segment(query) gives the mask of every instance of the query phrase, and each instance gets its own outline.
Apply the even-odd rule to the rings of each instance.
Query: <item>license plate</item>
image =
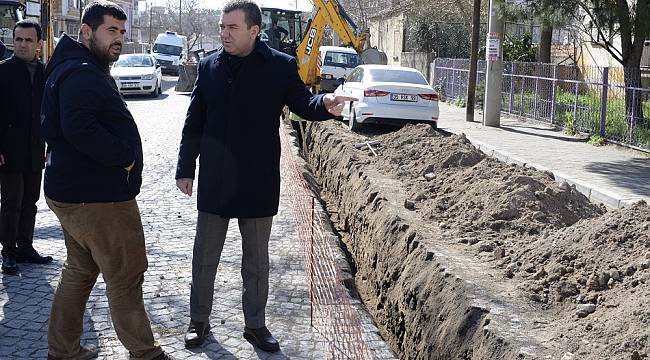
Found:
[[[137,83],[123,83],[122,86],[124,88],[138,88],[139,86],[139,84]]]
[[[402,101],[413,102],[417,102],[417,100],[416,95],[404,94],[391,94],[391,100],[394,101]]]

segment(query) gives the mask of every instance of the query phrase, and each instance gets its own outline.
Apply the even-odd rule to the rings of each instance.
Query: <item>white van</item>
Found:
[[[342,78],[345,79],[354,68],[361,64],[361,58],[353,48],[330,46],[321,46],[319,49],[319,59],[318,63],[319,67],[318,71],[319,75],[321,92],[332,92],[337,88],[339,84],[337,80]]]
[[[158,34],[153,46],[152,53],[160,65],[163,72],[172,73],[178,75],[179,66],[182,60],[186,58],[188,49],[187,48],[187,38],[171,31],[167,31],[164,33]]]

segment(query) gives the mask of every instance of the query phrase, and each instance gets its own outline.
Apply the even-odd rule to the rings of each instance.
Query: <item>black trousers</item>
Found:
[[[11,255],[16,256],[20,253],[31,249],[35,224],[35,218],[37,211],[36,203],[40,196],[40,192],[42,175],[42,171],[36,172],[4,172],[0,173],[0,242],[2,245],[2,255]]]

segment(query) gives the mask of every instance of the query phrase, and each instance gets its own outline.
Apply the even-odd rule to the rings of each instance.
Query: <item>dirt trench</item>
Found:
[[[516,165],[509,165],[484,155],[463,136],[444,136],[424,125],[406,126],[401,130],[373,137],[375,156],[367,146],[358,148],[353,145],[369,140],[365,136],[349,132],[340,122],[331,122],[309,124],[307,133],[308,155],[307,160],[318,180],[331,217],[348,250],[355,269],[356,286],[386,340],[402,359],[646,359],[650,356],[650,208],[645,204],[608,212],[604,207],[593,204],[567,183],[557,184],[551,174]]]

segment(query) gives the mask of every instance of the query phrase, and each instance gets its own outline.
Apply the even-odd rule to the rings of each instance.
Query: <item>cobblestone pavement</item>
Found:
[[[145,163],[143,186],[138,199],[143,221],[149,257],[149,269],[145,276],[144,298],[156,338],[166,350],[178,358],[241,359],[330,359],[326,342],[310,325],[310,306],[302,253],[286,198],[282,197],[280,213],[275,219],[269,247],[271,263],[270,294],[267,309],[267,325],[280,341],[282,352],[271,355],[256,349],[242,338],[243,318],[241,307],[241,241],[235,220],[231,224],[217,275],[211,323],[213,334],[201,348],[191,351],[184,348],[183,335],[189,320],[189,287],[191,279],[191,256],[196,217],[196,195],[188,199],[177,190],[173,179],[180,135],[190,97],[174,93],[172,82],[167,79],[164,93],[159,99],[127,98],[127,102],[138,124],[143,140]],[[54,291],[65,256],[65,248],[59,222],[40,197],[34,243],[41,254],[54,256],[55,261],[48,265],[20,264],[20,276],[1,276],[0,285],[0,359],[45,358],[47,353],[47,323]],[[112,325],[103,281],[100,276],[88,303],[84,324],[83,342],[100,346],[100,359],[127,359],[127,353],[117,338]],[[391,360],[394,356],[379,336],[367,313],[357,304],[363,323],[365,337],[376,358]]]

